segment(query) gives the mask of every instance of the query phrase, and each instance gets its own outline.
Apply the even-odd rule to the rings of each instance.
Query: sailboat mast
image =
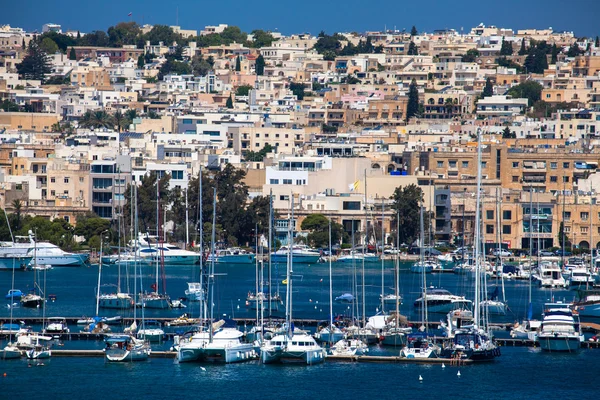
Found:
[[[328,227],[329,251],[329,308],[330,336],[329,334],[330,342],[331,346],[331,340],[333,333],[333,307],[332,284],[332,228],[331,217],[330,215]]]
[[[156,187],[157,187],[156,194],[156,251],[155,255],[156,259],[155,287],[155,293],[159,293],[158,289],[159,279],[159,264],[160,260],[159,247],[158,243],[160,234],[159,228],[160,222],[159,203],[160,185],[159,176],[157,172]]]
[[[143,297],[137,291],[137,274],[139,243],[138,216],[138,206],[137,191],[137,187],[134,182],[132,185],[133,194],[134,202],[134,211],[132,215],[134,223],[132,225],[135,243],[134,260],[134,318],[134,323],[136,320],[137,304],[140,299],[143,303]],[[135,301],[135,296],[138,295],[138,301]]]
[[[186,187],[185,192],[185,222],[186,220],[185,227],[186,237],[185,248],[189,250],[189,222],[188,224],[189,219],[188,200],[188,190]]]
[[[293,299],[293,288],[292,284],[293,278],[293,252],[294,232],[295,228],[294,223],[294,197],[292,192],[291,209],[290,234],[291,240],[291,244],[289,248],[289,275],[288,279],[289,299],[289,313],[290,325],[292,321]],[[293,335],[293,328],[290,333]]]
[[[500,188],[496,188],[497,218],[497,235],[499,244],[498,245],[501,252],[502,248],[502,233],[501,229],[502,225],[502,211],[501,207],[502,203],[502,197],[499,193]],[[503,259],[499,258],[500,268],[501,268],[499,272],[501,278],[502,298],[503,303],[506,304],[505,288],[504,284],[503,269],[503,265],[502,260]],[[496,268],[496,269],[498,273],[498,269]]]
[[[482,133],[480,128],[477,132],[477,174],[476,197],[475,233],[475,247],[474,251],[475,263],[475,292],[474,315],[474,324],[477,329],[480,323],[480,266],[480,211],[481,201],[480,197],[481,183],[481,164],[482,160],[481,149],[481,137]]]
[[[203,205],[202,166],[200,166],[199,177],[199,190],[198,194],[199,212],[198,218],[199,230],[199,235],[198,242],[200,255],[199,259],[200,283],[201,296],[200,309],[200,315],[203,320],[207,319],[206,318],[206,292],[204,289],[203,281],[204,276],[203,265],[203,255],[204,251],[203,244]]]
[[[381,307],[382,313],[385,313],[385,303],[384,299],[385,293],[385,286],[384,276],[385,272],[384,267],[384,256],[383,258],[384,253],[383,248],[384,250],[384,198],[382,197],[381,201],[382,211],[381,218],[382,216],[381,223]]]
[[[272,242],[272,229],[273,213],[272,188],[269,195],[269,228],[268,235],[269,233],[268,246],[268,275],[269,303],[268,301],[269,309],[269,319],[272,314],[272,304],[271,275],[271,264]]]
[[[210,336],[210,343],[212,343],[213,337],[214,300],[214,270],[215,258],[214,254],[215,248],[215,236],[216,214],[216,188],[213,188],[213,216],[212,220],[211,241],[211,253],[210,272],[209,276],[210,290],[210,330],[209,328]]]
[[[255,227],[255,253],[256,251],[255,260],[255,287],[256,317],[256,321],[258,325],[259,319],[259,278],[258,245],[258,225],[256,222]]]
[[[396,255],[395,270],[396,278],[395,291],[396,313],[396,328],[399,328],[399,286],[400,282],[399,277],[399,262],[400,252],[399,254],[400,244],[399,231],[400,215],[399,206],[397,212],[397,217],[396,250]]]
[[[100,258],[99,263],[98,280],[97,284],[96,303],[96,311],[95,315],[98,316],[99,314],[99,305],[100,287],[101,281],[102,263],[103,241],[103,235],[105,231],[103,231],[100,236],[100,243],[101,241],[100,250]]]
[[[364,244],[362,250],[362,312],[362,327],[364,328],[366,324],[366,304],[365,281],[365,253],[368,246],[369,239],[368,238],[368,229],[367,206],[367,190],[366,169],[364,170],[365,186],[364,200],[365,206],[365,237]]]
[[[422,273],[423,296],[422,319],[424,326],[426,332],[428,328],[427,320],[428,318],[427,303],[427,291],[426,270],[424,262],[424,215],[423,217],[424,209],[424,199],[422,199],[420,206],[420,261]]]

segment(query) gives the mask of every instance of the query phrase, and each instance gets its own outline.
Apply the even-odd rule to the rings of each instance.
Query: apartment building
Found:
[[[93,212],[103,218],[114,220],[121,214],[122,208],[125,204],[125,193],[128,185],[132,180],[131,159],[129,156],[118,155],[114,157],[105,156],[104,159],[91,162],[89,175],[89,203]]]

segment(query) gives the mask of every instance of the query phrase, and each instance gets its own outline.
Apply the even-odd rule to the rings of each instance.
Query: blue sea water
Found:
[[[289,366],[263,365],[256,362],[241,364],[220,365],[204,364],[204,371],[198,364],[178,364],[174,359],[151,359],[146,362],[119,364],[108,364],[101,358],[55,357],[44,362],[44,366],[29,366],[26,360],[0,361],[0,398],[7,399],[30,397],[43,400],[48,399],[102,398],[111,399],[179,399],[183,398],[242,399],[272,398],[283,399],[309,399],[366,398],[379,400],[411,398],[426,399],[436,398],[453,399],[590,399],[595,397],[598,355],[597,351],[582,351],[576,354],[555,354],[543,353],[536,349],[518,348],[503,348],[503,355],[492,363],[463,366],[388,364],[378,364],[330,362],[313,366]],[[418,379],[419,375],[424,378],[421,384]]]
[[[534,348],[503,347],[502,356],[492,363],[457,367],[434,365],[378,364],[329,362],[311,367],[262,365],[257,362],[233,365],[204,364],[204,371],[198,364],[179,364],[173,359],[151,359],[146,362],[122,364],[107,364],[103,358],[57,357],[44,361],[43,366],[23,360],[0,361],[0,400],[31,395],[39,399],[63,399],[99,396],[110,399],[141,398],[146,400],[191,397],[206,397],[214,399],[298,398],[337,398],[341,397],[389,399],[407,398],[482,399],[534,399],[593,398],[599,350],[584,350],[575,354],[548,354]],[[79,268],[58,268],[46,272],[46,294],[56,294],[56,301],[48,304],[45,315],[75,317],[95,314],[95,296],[98,272],[97,266]],[[329,264],[298,265],[294,269],[294,317],[327,319],[329,312]],[[215,315],[253,318],[256,312],[245,307],[246,293],[255,288],[255,266],[218,265],[215,287]],[[512,322],[524,318],[527,309],[529,281],[506,281],[506,295],[511,311],[505,317],[494,317],[495,321]],[[400,311],[412,320],[420,320],[412,305],[420,295],[421,275],[409,273],[409,263],[402,263],[400,278],[404,302]],[[198,275],[197,266],[166,266],[167,291],[173,299],[183,296],[188,282]],[[381,264],[369,264],[365,270],[366,313],[372,316],[379,308],[379,295],[381,291]],[[428,283],[473,298],[473,280],[468,277],[449,274],[432,274],[427,276]],[[334,296],[352,291],[353,268],[345,264],[334,264],[333,280]],[[539,317],[544,302],[550,299],[571,301],[575,292],[566,290],[553,291],[533,286],[534,313]],[[184,310],[146,310],[146,317],[175,317],[184,312],[198,315],[197,305],[192,303]],[[24,291],[33,286],[33,272],[17,271],[15,275],[15,287]],[[273,289],[285,294],[285,265],[273,267]],[[64,349],[98,349],[104,347],[102,341],[73,341],[64,343]],[[385,292],[391,294],[394,281],[393,262],[385,263]],[[116,266],[104,266],[102,284],[116,282],[118,270]],[[42,309],[13,308],[15,318],[41,316]],[[3,271],[0,275],[0,295],[6,293],[11,287],[12,273]],[[148,290],[154,279],[154,268],[143,267],[142,285]],[[334,304],[334,313],[352,315],[347,304]],[[0,320],[7,320],[11,312],[7,306],[0,309]],[[389,349],[373,347],[370,354],[391,354]],[[166,350],[171,344],[152,345],[155,350]],[[100,314],[105,316],[116,315],[115,311],[103,310]],[[431,315],[430,320],[439,320],[443,315]],[[45,285],[42,271],[40,284]],[[358,265],[359,283],[362,271]]]
[[[74,268],[57,268],[44,272],[37,271],[39,285],[46,288],[45,292],[56,296],[56,302],[48,302],[46,316],[78,317],[95,315],[95,299],[98,275],[98,266]],[[329,268],[327,263],[311,265],[299,264],[294,265],[293,296],[293,316],[298,319],[305,318],[325,320],[329,318]],[[245,303],[247,292],[255,290],[256,275],[254,265],[217,264],[216,269],[214,303],[216,316],[254,318],[256,311],[249,309]],[[492,316],[493,322],[511,322],[522,320],[527,314],[529,281],[506,280],[505,285],[506,297],[510,310],[506,316]],[[411,320],[421,320],[412,303],[421,295],[421,275],[409,272],[410,263],[402,262],[400,276],[400,291],[404,298],[400,312]],[[174,299],[183,297],[188,282],[198,280],[198,266],[165,266],[166,292]],[[467,275],[444,274],[428,274],[426,284],[447,289],[458,295],[464,295],[470,299],[474,298],[474,280]],[[365,277],[366,316],[373,315],[380,309],[379,298],[381,291],[381,263],[366,264]],[[573,301],[576,291],[543,289],[534,284],[532,294],[534,316],[540,317],[544,302],[551,300]],[[353,267],[348,264],[333,264],[333,297],[349,292],[353,293]],[[198,303],[188,303],[188,308],[168,310],[145,310],[145,317],[176,317],[186,312],[193,316],[199,316]],[[272,292],[279,292],[284,299],[286,287],[282,282],[285,278],[285,265],[274,265],[272,269]],[[34,271],[16,271],[15,276],[15,287],[25,292],[33,287]],[[386,262],[384,269],[385,293],[393,293],[394,280],[394,262]],[[118,266],[103,266],[101,285],[115,284],[118,276]],[[142,270],[141,284],[144,289],[150,291],[150,285],[156,280],[154,267],[144,266]],[[42,317],[42,309],[14,308],[14,317]],[[0,271],[0,296],[4,295],[11,287],[11,272]],[[333,307],[334,314],[352,316],[352,305],[335,303]],[[132,316],[133,310],[101,310],[100,316],[120,315],[124,317]],[[0,309],[0,320],[8,318],[10,314],[9,306],[5,306]],[[122,287],[129,283],[129,293],[133,293],[134,285],[133,278],[123,280]],[[500,281],[490,280],[488,284],[490,293]],[[362,272],[360,263],[357,267],[358,281],[360,285]],[[439,320],[442,316],[433,314],[429,317],[431,321]],[[103,292],[115,291],[114,287],[102,287]],[[127,276],[126,271],[122,267],[121,276]],[[358,289],[358,296],[362,297],[362,288]],[[283,309],[274,315],[283,315]],[[140,277],[137,281],[138,291],[140,286]]]

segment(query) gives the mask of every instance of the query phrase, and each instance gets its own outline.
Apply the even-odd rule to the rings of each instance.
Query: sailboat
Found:
[[[172,307],[171,298],[166,294],[165,290],[166,280],[164,274],[165,273],[164,268],[164,246],[160,229],[160,182],[157,175],[156,185],[157,185],[156,201],[157,205],[156,211],[157,219],[156,232],[157,230],[157,240],[155,252],[156,270],[155,277],[155,281],[151,286],[153,291],[148,293],[142,293],[141,300],[142,307],[153,309],[167,309]],[[162,274],[162,285],[159,287],[159,278]],[[159,292],[159,288],[162,288],[163,293]],[[138,245],[137,249],[139,249],[139,237],[138,240]]]
[[[105,339],[106,347],[104,351],[107,362],[118,362],[141,361],[147,360],[151,352],[151,348],[148,342],[144,340],[136,338],[134,334],[137,328],[137,305],[134,303],[134,320],[131,326],[125,329],[126,333],[108,335]],[[138,237],[137,187],[134,186],[135,212],[135,237]],[[137,254],[134,266],[134,292],[136,292],[138,267],[141,269],[141,264],[137,261]],[[144,322],[144,310],[142,307],[142,325]],[[140,282],[142,276],[140,270]]]
[[[261,361],[265,364],[287,362],[297,362],[309,365],[323,362],[325,357],[325,352],[316,342],[314,338],[306,332],[299,330],[295,330],[292,318],[292,313],[293,265],[294,253],[288,251],[286,279],[288,283],[286,286],[286,321],[284,327],[284,332],[276,334],[274,337],[266,341],[261,348]],[[290,244],[293,243],[294,203],[294,199],[292,194],[291,205],[291,217],[288,224],[288,239]]]
[[[486,291],[485,280],[485,271],[482,275],[481,232],[481,206],[481,130],[478,131],[477,152],[477,181],[476,204],[474,249],[475,267],[475,296],[473,325],[464,329],[459,329],[455,331],[454,336],[451,343],[442,349],[442,357],[461,360],[468,359],[476,361],[486,361],[491,360],[500,355],[500,351],[495,342],[491,333],[488,329],[487,313],[481,313],[480,300],[482,293]]]
[[[28,359],[45,359],[51,357],[51,352],[50,345],[44,343],[52,339],[51,337],[38,335],[39,334],[34,334],[29,337],[30,341],[30,348],[26,350],[25,354]],[[46,307],[43,307],[42,312],[42,327],[45,327],[46,311]],[[45,293],[46,289],[46,270],[44,270],[44,289],[42,293]]]
[[[419,332],[415,334],[410,334],[407,338],[407,345],[402,348],[400,352],[400,357],[409,358],[437,358],[441,350],[439,347],[431,342],[428,337],[428,299],[430,292],[427,288],[427,281],[426,277],[427,271],[421,268],[421,275],[423,290],[423,296],[415,302],[415,307],[420,308],[423,325],[419,328]],[[423,252],[424,234],[423,205],[421,201],[420,220],[420,233],[421,249],[420,258],[422,263],[424,255]]]
[[[31,289],[29,293],[21,298],[20,302],[23,307],[34,308],[44,307],[46,300],[43,296],[44,294],[37,282],[37,275],[39,269],[35,268],[38,264],[37,263],[37,244],[34,244],[34,268],[33,267],[34,280],[33,289]],[[42,294],[43,295],[39,295],[38,292]]]
[[[224,319],[214,322],[214,295],[215,259],[210,260],[210,271],[208,276],[210,297],[210,323],[207,330],[202,328],[199,332],[193,334],[189,339],[179,340],[177,347],[177,357],[179,362],[202,361],[212,361],[230,363],[249,361],[256,357],[252,344],[242,342],[243,333],[236,328],[234,323],[228,323]],[[213,190],[213,212],[211,242],[211,253],[214,253],[215,243],[216,211],[216,187]]]
[[[199,274],[201,279],[203,272],[203,233],[202,186],[202,167],[200,167],[198,178],[199,185],[198,186],[198,213],[197,217],[198,225],[198,246]],[[188,287],[185,291],[185,295],[188,301],[201,302],[205,300],[205,295],[206,291],[202,282],[192,281],[194,282],[187,282]],[[186,202],[187,200],[187,189],[186,191]]]
[[[10,300],[10,324],[9,341],[0,354],[0,358],[5,359],[17,359],[21,357],[21,352],[19,348],[12,342],[13,336],[13,329],[17,327],[13,325],[13,297]],[[15,269],[13,265],[12,274],[11,291],[14,291],[14,273]],[[15,263],[15,259],[13,259],[13,264]]]
[[[400,306],[402,297],[399,292],[400,283],[399,278],[399,254],[396,254],[395,259],[395,289],[393,295],[395,299],[395,313],[392,320],[394,324],[388,324],[382,335],[381,344],[388,346],[404,346],[406,343],[406,335],[413,329],[409,328],[404,328],[400,326],[401,317],[400,314]],[[396,247],[400,249],[399,231],[397,234],[397,240]],[[397,217],[398,225],[400,220],[399,209],[397,211]],[[402,317],[405,322],[406,318]]]

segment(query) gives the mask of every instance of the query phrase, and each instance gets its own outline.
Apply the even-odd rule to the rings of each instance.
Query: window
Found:
[[[84,182],[84,178],[83,177],[79,177],[79,182],[82,183]]]
[[[517,176],[512,176],[512,182],[519,182],[519,177]]]
[[[569,177],[567,176],[563,176],[563,182],[569,182]]]
[[[280,196],[279,200],[281,201],[285,201],[289,200],[289,195],[280,195]]]
[[[462,161],[462,168],[468,168],[469,164],[469,161]]]
[[[69,216],[65,216],[63,217],[66,222],[69,223],[70,221],[70,217]]]
[[[302,185],[302,180],[301,179],[297,179],[296,181],[296,185]]]
[[[494,232],[494,225],[492,224],[487,224],[486,227],[486,234],[493,234]]]
[[[512,168],[518,168],[519,166],[519,162],[512,162]]]
[[[55,177],[51,177],[51,183],[55,183]]]
[[[449,168],[456,168],[457,164],[457,161],[449,160],[451,161],[448,161]]]
[[[291,185],[292,183],[292,179],[283,179],[283,184],[286,185]]]
[[[580,215],[581,220],[583,221],[587,221],[589,218],[589,213],[587,212],[581,212]]]
[[[69,183],[69,177],[64,177],[64,183]]]
[[[557,181],[557,176],[550,176],[550,182],[556,183]]]
[[[437,161],[437,167],[439,168],[443,168],[444,164],[444,162],[442,161]]]
[[[557,169],[557,162],[551,162],[550,165],[551,169]]]
[[[564,219],[565,221],[569,221],[571,218],[571,213],[570,211],[566,211],[565,213],[564,211]]]
[[[361,208],[360,204],[361,205],[360,201],[344,201],[343,204],[343,210],[360,210]]]
[[[53,196],[54,198],[55,194],[55,190],[51,190],[50,194],[51,192],[51,196]]]
[[[492,210],[486,210],[486,219],[494,219],[494,211]]]
[[[570,167],[570,163],[568,162],[563,162],[563,168],[568,169]]]
[[[503,225],[502,232],[504,234],[511,234],[511,225]]]
[[[589,227],[585,226],[582,226],[580,232],[582,234],[587,234],[589,231]]]
[[[270,183],[271,185],[275,185],[279,184],[279,179],[270,179]]]
[[[486,168],[487,167],[487,163],[486,161],[482,161],[481,166],[482,168]]]
[[[512,211],[510,210],[504,210],[502,216],[503,220],[511,220],[512,218]]]

